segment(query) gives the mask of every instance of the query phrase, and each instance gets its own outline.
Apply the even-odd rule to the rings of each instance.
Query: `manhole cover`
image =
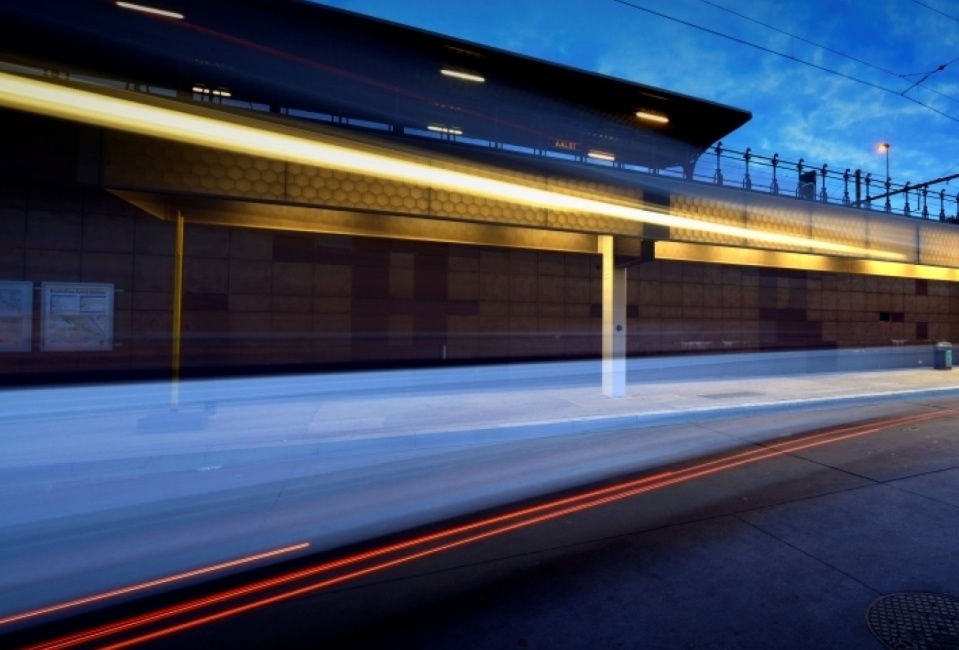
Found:
[[[874,601],[866,610],[866,622],[873,635],[887,647],[902,650],[959,650],[959,598],[936,593],[900,593],[884,596]]]
[[[699,397],[710,399],[725,399],[763,395],[759,392],[742,391],[740,392],[733,392],[715,393],[699,395]]]

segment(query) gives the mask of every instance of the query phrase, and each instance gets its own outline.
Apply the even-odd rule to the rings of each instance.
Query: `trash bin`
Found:
[[[952,370],[952,344],[949,342],[938,342],[934,348],[934,368],[942,370]]]

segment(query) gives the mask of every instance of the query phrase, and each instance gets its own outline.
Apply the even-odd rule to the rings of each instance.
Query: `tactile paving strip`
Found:
[[[942,594],[914,592],[908,592],[883,596],[871,603],[866,611],[866,622],[873,635],[887,647],[899,650],[934,650],[959,649],[959,598]]]

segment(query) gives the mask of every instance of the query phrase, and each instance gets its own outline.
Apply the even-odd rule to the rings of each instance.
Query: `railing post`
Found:
[[[922,192],[923,204],[922,212],[922,216],[925,220],[929,218],[929,214],[927,200],[928,190],[928,186],[923,186]]]
[[[866,190],[866,203],[867,209],[872,210],[871,201],[871,172],[867,173],[865,178]]]
[[[771,187],[771,194],[778,195],[779,191],[779,187],[777,177],[777,169],[779,160],[778,153],[775,153],[772,159],[773,177]]]
[[[911,209],[909,199],[910,186],[910,182],[908,180],[904,186],[904,190],[905,202],[903,215],[907,216],[911,216]]]
[[[747,190],[752,190],[752,185],[751,180],[749,172],[749,164],[751,156],[751,148],[747,146],[747,149],[743,156],[745,161],[745,176],[743,182],[743,187]]]
[[[944,209],[944,205],[945,191],[946,190],[942,189],[939,194],[940,202],[940,206],[939,221],[945,221],[946,217]]]
[[[888,175],[885,182],[886,196],[885,209],[886,213],[891,212],[891,202],[889,194],[891,190],[891,179]]]
[[[720,157],[723,151],[722,146],[722,140],[715,146],[716,160],[716,169],[714,175],[714,180],[715,184],[719,185],[723,185],[723,176],[721,171],[720,162]]]
[[[849,193],[848,188],[850,172],[849,168],[847,168],[844,173],[843,177],[844,183],[844,192],[842,201],[844,205],[849,205],[850,201]]]
[[[822,176],[822,180],[820,196],[820,200],[825,203],[828,202],[828,199],[826,187],[826,183],[827,165],[823,164],[821,171]]]

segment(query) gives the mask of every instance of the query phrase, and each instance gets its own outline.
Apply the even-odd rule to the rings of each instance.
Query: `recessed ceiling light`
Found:
[[[636,112],[636,117],[643,120],[661,124],[667,124],[670,120],[664,115],[641,110]]]
[[[609,153],[598,151],[591,151],[588,153],[588,157],[592,158],[611,162],[615,160],[615,156]]]
[[[439,71],[445,76],[452,77],[463,80],[479,83],[485,82],[485,78],[482,76],[474,73],[444,68]]]
[[[180,13],[148,6],[135,4],[128,2],[117,1],[115,4],[119,7],[165,17],[184,20],[184,15]]]
[[[463,130],[453,127],[448,127],[440,125],[430,125],[426,128],[430,131],[447,134],[456,135],[463,135]]]

